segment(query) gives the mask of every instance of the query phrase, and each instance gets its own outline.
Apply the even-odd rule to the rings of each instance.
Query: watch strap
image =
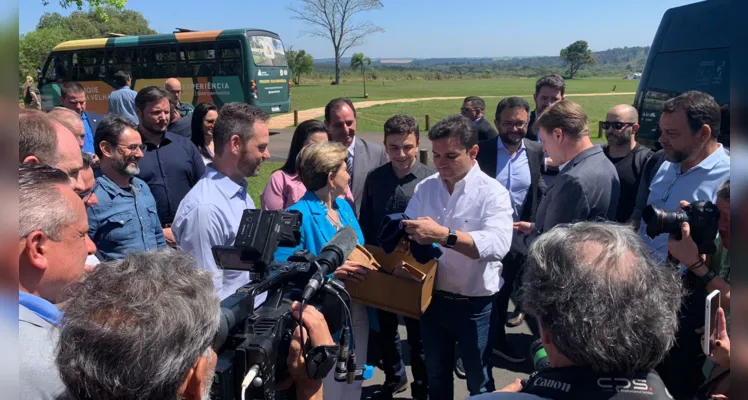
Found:
[[[710,269],[707,273],[700,277],[705,286],[709,284],[713,279],[717,277],[716,273]]]

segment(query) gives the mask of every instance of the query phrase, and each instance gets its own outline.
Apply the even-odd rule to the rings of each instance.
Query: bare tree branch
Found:
[[[335,55],[336,73],[336,84],[340,81],[340,69],[339,64],[342,57],[349,48],[362,44],[367,36],[379,32],[383,32],[382,28],[376,26],[367,21],[354,24],[352,20],[359,13],[384,7],[380,0],[298,0],[301,4],[288,8],[292,13],[292,18],[302,21],[307,25],[302,34],[329,39],[333,45]]]

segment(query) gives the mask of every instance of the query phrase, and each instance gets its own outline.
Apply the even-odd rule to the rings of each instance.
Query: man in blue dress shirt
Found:
[[[204,174],[205,166],[199,152],[191,140],[167,131],[170,119],[171,107],[169,99],[170,94],[165,89],[154,86],[150,86],[139,91],[136,97],[136,112],[140,122],[138,129],[146,146],[143,158],[140,163],[140,172],[138,177],[147,183],[156,201],[158,214],[166,241],[171,247],[176,245],[171,227],[181,201]]]
[[[41,164],[23,163],[19,169],[19,254],[18,277],[19,291],[18,338],[20,342],[19,373],[20,399],[52,399],[64,393],[64,387],[54,362],[54,354],[59,335],[58,325],[62,314],[56,305],[64,301],[65,287],[83,277],[86,258],[97,250],[88,237],[88,224],[84,203],[71,187],[67,174],[60,170]]]
[[[66,82],[61,85],[61,93],[60,98],[62,106],[76,112],[81,117],[85,132],[84,142],[82,151],[93,154],[94,152],[94,133],[99,123],[103,120],[103,116],[86,110],[87,106],[85,90],[83,86],[77,82]]]
[[[121,116],[108,116],[100,123],[95,136],[96,152],[100,159],[100,167],[101,175],[97,177],[94,192],[99,202],[88,209],[89,223],[89,235],[96,244],[103,259],[120,259],[130,252],[144,252],[167,247],[157,213],[156,202],[147,184],[136,176],[139,172],[138,165],[143,156],[143,145],[135,124]]]
[[[177,244],[185,251],[193,255],[197,260],[199,265],[212,273],[217,294],[222,300],[234,293],[240,287],[250,282],[248,272],[218,270],[211,249],[217,245],[233,245],[244,210],[257,208],[247,192],[246,178],[259,175],[261,163],[271,157],[268,150],[269,138],[269,130],[267,124],[269,116],[258,108],[242,103],[230,103],[223,106],[214,127],[214,141],[215,155],[212,165],[208,166],[204,177],[189,192],[179,206],[172,227]]]
[[[124,71],[118,71],[114,76],[115,83],[119,88],[111,93],[108,102],[108,110],[110,114],[123,116],[137,125],[139,120],[136,114],[135,98],[138,93],[131,88],[131,75]]]

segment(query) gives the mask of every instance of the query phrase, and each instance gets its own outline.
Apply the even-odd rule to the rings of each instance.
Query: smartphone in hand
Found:
[[[705,312],[704,316],[705,320],[704,330],[704,334],[702,338],[702,348],[705,355],[710,356],[712,352],[712,349],[716,340],[717,330],[717,312],[720,307],[720,290],[715,290],[707,296],[705,304]]]

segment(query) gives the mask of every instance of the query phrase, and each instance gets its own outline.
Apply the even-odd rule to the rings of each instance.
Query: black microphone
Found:
[[[355,230],[351,226],[346,226],[339,230],[323,248],[313,263],[317,266],[317,270],[309,281],[304,290],[302,298],[302,303],[307,303],[324,283],[326,276],[343,264],[355,248],[358,243],[358,236]]]

